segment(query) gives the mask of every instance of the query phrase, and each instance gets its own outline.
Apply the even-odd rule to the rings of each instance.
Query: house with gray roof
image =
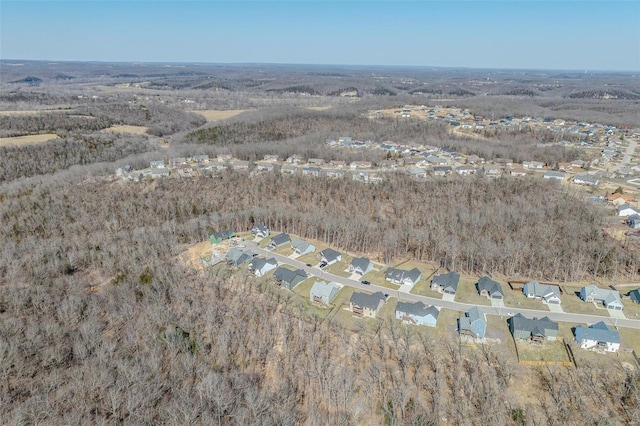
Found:
[[[414,285],[420,280],[421,276],[421,272],[416,268],[409,270],[405,270],[397,268],[389,267],[385,274],[385,280],[400,285]]]
[[[640,229],[640,215],[638,214],[633,214],[635,215],[628,216],[626,220],[627,225],[631,228],[634,229]]]
[[[564,180],[564,179],[566,175],[562,172],[554,171],[549,170],[544,173],[543,178],[545,179],[560,180]]]
[[[322,169],[318,167],[314,167],[308,166],[310,167],[306,167],[302,168],[302,175],[308,176],[312,176],[319,177]]]
[[[236,232],[230,229],[228,229],[228,230],[216,232],[211,235],[210,236],[210,241],[212,245],[214,245],[226,240],[233,238],[237,236]]]
[[[623,204],[617,207],[618,216],[630,216],[634,215],[639,214],[639,212],[632,208],[627,204]]]
[[[618,291],[609,289],[604,289],[597,287],[594,284],[581,288],[580,293],[580,297],[583,301],[592,303],[597,301],[602,302],[607,309],[621,310],[623,309],[623,305],[620,299],[620,295]]]
[[[530,282],[525,284],[523,288],[523,292],[527,297],[532,299],[541,300],[547,303],[556,304],[561,304],[560,293],[560,289],[558,286],[541,284],[538,281],[534,280]]]
[[[420,167],[408,167],[407,170],[408,174],[413,177],[422,178],[426,178],[427,174],[426,170]]]
[[[577,174],[574,178],[574,183],[589,186],[595,186],[599,185],[600,182],[598,178],[594,176],[592,176],[588,174]]]
[[[254,224],[251,231],[253,236],[255,237],[264,238],[268,236],[269,236],[270,232],[268,228],[263,224]]]
[[[398,301],[396,308],[396,319],[401,320],[404,324],[423,325],[432,327],[436,327],[440,309],[434,306],[425,306],[423,302],[419,302],[413,303]]]
[[[364,257],[359,258],[353,258],[351,263],[348,267],[348,271],[352,273],[357,273],[361,275],[365,274],[373,269],[373,264],[368,258]]]
[[[460,278],[459,274],[455,272],[448,272],[450,273],[437,275],[432,279],[431,285],[431,289],[443,293],[452,294],[456,293]]]
[[[281,247],[291,242],[289,235],[285,233],[282,233],[270,238],[269,243],[266,248],[270,250]]]
[[[631,301],[637,304],[640,304],[640,289],[637,289],[630,291],[628,295],[629,295]]]
[[[255,257],[249,265],[248,267],[249,271],[253,272],[257,277],[262,277],[268,272],[274,269],[278,266],[277,261],[273,258],[266,259],[259,257]]]
[[[493,280],[485,276],[479,279],[478,283],[476,285],[479,295],[484,296],[490,299],[503,299],[504,293],[502,289],[500,284]]]
[[[508,319],[510,331],[515,339],[525,341],[540,343],[545,340],[556,340],[559,328],[557,323],[551,321],[547,316],[540,319],[536,318],[528,319],[519,313]]]
[[[341,290],[342,286],[334,282],[327,283],[322,281],[316,281],[313,285],[310,291],[310,301],[313,303],[325,306],[328,306],[336,296],[340,290]]]
[[[432,169],[434,175],[437,176],[444,176],[448,175],[452,173],[452,167],[447,165],[448,166],[434,166]]]
[[[477,339],[483,339],[486,331],[486,314],[477,307],[473,307],[458,319],[458,329],[461,336],[468,336]]]
[[[621,342],[619,332],[611,329],[602,321],[587,327],[580,325],[575,327],[574,333],[576,341],[580,346],[581,348],[593,350],[601,352],[618,352],[620,347]]]
[[[522,164],[524,168],[531,169],[542,169],[544,165],[542,162],[534,161],[524,161]]]
[[[377,314],[384,304],[386,300],[386,298],[382,292],[377,292],[372,294],[366,293],[354,292],[350,299],[350,309],[354,316],[376,318]]]
[[[287,288],[285,289],[292,290],[303,281],[307,279],[307,273],[301,269],[293,270],[280,266],[275,271],[273,276],[274,280],[280,284],[282,288]]]
[[[229,265],[234,267],[238,267],[243,264],[252,259],[257,255],[252,252],[248,251],[237,248],[231,248],[225,256],[225,260]]]
[[[331,265],[337,262],[342,260],[341,254],[334,250],[330,248],[326,248],[318,253],[317,257],[321,260],[319,261],[326,263],[326,265]]]
[[[291,246],[294,252],[295,253],[301,256],[304,255],[315,252],[316,247],[310,243],[300,238],[296,238],[291,241]]]

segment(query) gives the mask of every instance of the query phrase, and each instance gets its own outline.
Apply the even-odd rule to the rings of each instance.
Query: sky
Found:
[[[261,63],[411,66],[530,69],[640,71],[640,1],[522,1],[518,0],[490,1],[305,1],[149,1],[62,1],[0,0],[0,59],[156,62]]]

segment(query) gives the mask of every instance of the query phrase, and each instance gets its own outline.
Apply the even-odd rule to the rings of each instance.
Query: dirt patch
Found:
[[[51,140],[60,138],[55,134],[40,134],[36,135],[32,135],[0,138],[0,146],[8,146],[12,145],[19,146],[34,144],[42,143]]]
[[[332,108],[332,106],[330,105],[326,106],[319,106],[307,107],[304,109],[319,111],[324,111]]]
[[[140,135],[146,135],[148,128],[144,126],[120,125],[115,125],[108,128],[101,130],[101,133],[124,133]]]
[[[58,109],[52,110],[48,110],[8,110],[0,111],[0,116],[15,116],[34,115],[54,113],[67,113],[73,110],[62,110]]]
[[[215,121],[224,120],[238,115],[249,110],[192,110],[191,112],[199,114],[205,117],[206,121]]]

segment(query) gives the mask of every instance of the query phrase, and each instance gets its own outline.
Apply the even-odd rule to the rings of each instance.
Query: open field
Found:
[[[55,113],[68,113],[74,111],[71,109],[43,109],[41,110],[0,110],[0,116],[18,116],[33,115]]]
[[[561,306],[565,312],[604,316],[609,317],[608,311],[601,304],[597,307],[592,303],[587,303],[582,300],[575,293],[577,290],[579,293],[579,288],[573,287],[563,287],[566,292],[561,297],[562,302]]]
[[[477,305],[481,305],[490,306],[491,302],[485,297],[479,295],[477,291],[476,284],[477,280],[467,279],[461,279],[459,283],[457,293],[456,291],[455,299],[457,302],[466,303]]]
[[[122,125],[115,125],[108,128],[102,130],[101,133],[126,133],[139,135],[143,135],[147,133],[148,128],[144,126]]]
[[[192,110],[191,112],[204,116],[207,121],[216,121],[225,120],[229,118],[234,117],[240,114],[250,110]]]
[[[324,111],[332,108],[331,104],[327,106],[317,106],[307,107],[304,109],[319,111]]]
[[[570,362],[566,349],[561,341],[546,341],[541,345],[536,345],[524,342],[516,341],[520,361],[535,361],[558,362]]]
[[[8,146],[12,145],[21,146],[25,145],[36,144],[59,138],[57,134],[36,134],[38,135],[33,135],[10,137],[0,138],[0,146]]]
[[[500,283],[504,291],[504,302],[505,306],[509,307],[509,306],[513,307],[548,311],[548,307],[540,301],[534,299],[530,299],[525,296],[522,291],[512,290],[511,289],[508,284]]]

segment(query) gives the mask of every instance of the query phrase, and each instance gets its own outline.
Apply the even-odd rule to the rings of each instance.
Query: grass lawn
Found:
[[[422,274],[421,281],[426,280],[431,281],[431,277],[437,269],[433,266],[425,263],[414,260],[407,260],[402,262],[395,265],[394,267],[400,269],[406,270],[410,270],[416,268],[420,270]]]
[[[503,315],[502,320],[499,316],[491,315],[487,315],[487,326],[485,334],[485,338],[496,339],[500,339],[501,344],[491,343],[502,351],[509,353],[512,358],[517,361],[517,355],[513,339],[510,332],[506,321],[507,317]]]
[[[587,303],[583,301],[576,295],[574,291],[580,291],[573,287],[564,287],[566,292],[561,296],[562,303],[561,305],[564,311],[567,312],[583,314],[596,315],[608,317],[609,316],[608,311],[604,307],[600,308],[596,307],[593,303]]]
[[[430,281],[425,280],[424,277],[412,288],[410,293],[439,299],[442,299],[442,294],[434,290],[431,290],[430,285]]]
[[[541,345],[534,345],[524,342],[516,341],[520,360],[525,361],[537,361],[560,362],[569,362],[570,360],[562,342],[558,341],[546,341]]]
[[[350,277],[351,273],[345,271],[350,263],[352,258],[345,262],[345,255],[342,255],[343,260],[327,266],[322,270],[338,276],[347,278]]]
[[[386,274],[386,269],[382,270],[376,270],[380,267],[376,266],[374,269],[362,276],[361,280],[367,280],[376,285],[385,287],[393,290],[397,290],[400,286],[397,285],[385,280]]]
[[[625,328],[619,328],[618,330],[620,334],[621,343],[621,347],[630,349],[634,349],[640,357],[640,333],[637,329]]]
[[[436,331],[439,336],[444,337],[451,337],[456,338],[458,337],[457,328],[457,318],[462,314],[458,311],[446,309],[441,309],[438,318],[436,327]],[[432,328],[430,327],[423,327],[426,328]]]
[[[455,301],[463,303],[467,303],[477,305],[481,305],[490,306],[491,302],[485,297],[478,294],[475,284],[478,280],[461,279],[458,286],[455,297]]]
[[[319,278],[312,276],[307,279],[303,281],[294,288],[293,292],[303,298],[309,299],[310,295],[310,290],[313,285]]]
[[[623,298],[622,302],[624,306],[624,312],[626,317],[632,319],[640,319],[640,304],[634,303],[628,298]],[[624,289],[624,294],[631,290]]]
[[[310,253],[299,257],[295,260],[308,264],[315,265],[319,263],[319,260],[317,256],[317,252],[313,252],[315,253]]]
[[[293,253],[293,249],[291,248],[289,244],[288,244],[281,247],[277,248],[271,251],[273,252],[281,255],[288,256]]]
[[[511,290],[508,284],[501,284],[503,289],[505,293],[504,302],[505,306],[509,306],[513,307],[538,310],[549,311],[548,307],[540,301],[534,299],[530,299],[525,296],[521,291]]]

